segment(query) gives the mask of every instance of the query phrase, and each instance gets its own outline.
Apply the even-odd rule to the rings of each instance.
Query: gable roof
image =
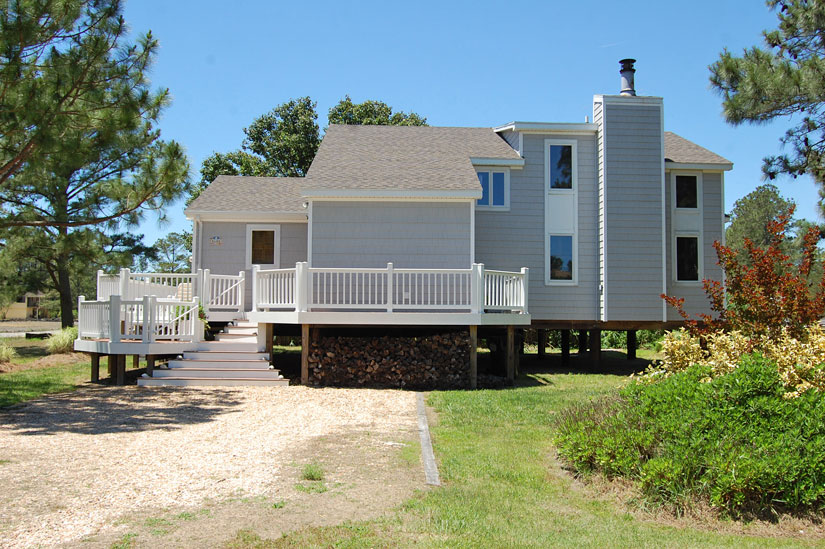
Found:
[[[186,215],[232,212],[244,212],[278,214],[306,214],[300,189],[304,179],[299,177],[261,177],[220,175],[185,209]]]
[[[718,165],[720,169],[732,169],[732,163],[728,160],[672,132],[664,132],[665,162],[684,164],[703,165]]]
[[[427,126],[377,126],[331,125],[327,130],[316,156],[306,176],[303,190],[306,196],[447,196],[477,198],[481,196],[481,189],[471,158],[521,161],[521,156],[490,128],[431,127]]]

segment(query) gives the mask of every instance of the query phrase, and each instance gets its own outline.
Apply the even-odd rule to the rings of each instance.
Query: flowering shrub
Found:
[[[812,269],[817,260],[817,246],[820,231],[813,227],[803,235],[802,257],[800,263],[794,263],[789,255],[782,251],[782,244],[788,237],[786,231],[794,210],[794,206],[767,225],[770,241],[766,248],[759,248],[749,239],[745,239],[747,261],[741,261],[737,251],[718,242],[714,243],[720,265],[725,273],[724,282],[705,279],[702,285],[711,302],[710,308],[717,316],[700,314],[700,321],[691,318],[683,309],[684,299],[662,294],[666,302],[677,309],[686,322],[687,327],[694,335],[722,329],[741,332],[748,337],[778,339],[786,333],[797,339],[804,339],[806,328],[820,320],[825,312],[825,276],[815,285],[812,280]]]
[[[700,335],[694,335],[684,329],[666,334],[662,342],[663,359],[651,365],[642,377],[643,381],[657,380],[685,370],[694,365],[700,365],[708,368],[709,375],[703,382],[734,371],[746,355],[757,351],[769,362],[775,364],[787,392],[785,398],[796,397],[810,389],[825,391],[825,330],[818,325],[812,325],[804,331],[801,338],[794,337],[789,329],[783,329],[777,337],[748,338],[740,331],[725,332],[721,330]]]

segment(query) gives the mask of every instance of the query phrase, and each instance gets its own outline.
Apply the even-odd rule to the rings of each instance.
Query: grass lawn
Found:
[[[484,547],[787,547],[814,544],[813,540],[750,536],[724,532],[749,530],[749,526],[714,522],[703,530],[684,520],[657,522],[641,513],[629,513],[613,495],[599,495],[598,489],[577,483],[559,466],[552,443],[554,414],[570,404],[589,400],[626,382],[626,376],[565,373],[535,373],[522,375],[516,388],[495,390],[433,392],[428,400],[438,413],[438,423],[431,428],[444,486],[425,491],[383,519],[329,527],[304,529],[273,540],[263,540],[252,531],[241,531],[225,546],[236,548],[259,547],[361,547],[365,546]]]
[[[13,360],[15,367],[11,372],[0,373],[0,408],[10,406],[24,401],[33,399],[45,394],[74,390],[81,384],[90,380],[90,363],[88,358],[66,361],[62,356],[55,356],[55,365],[49,366],[47,361],[49,356],[46,347],[46,340],[17,338],[6,338],[5,341],[16,349],[18,357]]]

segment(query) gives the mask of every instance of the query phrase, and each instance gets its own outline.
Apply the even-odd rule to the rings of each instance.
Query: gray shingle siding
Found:
[[[605,263],[606,321],[662,321],[662,315],[662,209],[662,170],[664,153],[662,143],[661,110],[659,105],[606,103],[603,107],[603,119],[605,140],[604,163],[604,197],[606,210],[605,229]]]
[[[530,268],[529,311],[535,320],[595,320],[598,315],[598,259],[596,173],[596,137],[590,135],[573,137],[566,135],[525,133],[523,137],[525,166],[522,170],[510,170],[510,212],[476,211],[476,261],[485,264],[486,268],[518,271],[522,266]],[[545,286],[544,173],[544,142],[548,138],[577,140],[578,192],[578,286]]]
[[[384,268],[389,261],[399,268],[470,268],[470,204],[466,202],[329,202],[314,201],[313,205],[312,250],[312,267],[370,268]]]
[[[246,271],[246,304],[247,310],[251,310],[251,285],[252,275],[251,270],[245,270],[246,258],[246,231],[247,223],[237,222],[203,222],[201,229],[200,262],[201,268],[208,269],[215,274],[237,275],[239,271]],[[281,228],[280,245],[280,268],[294,267],[296,262],[307,260],[307,223],[277,223]],[[221,246],[210,245],[209,240],[213,236],[221,236]],[[254,225],[262,223],[250,223]]]

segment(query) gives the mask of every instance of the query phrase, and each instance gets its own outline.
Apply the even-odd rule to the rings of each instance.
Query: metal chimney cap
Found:
[[[631,71],[635,72],[634,65],[637,59],[627,58],[619,61],[621,65],[620,73],[624,71]]]

